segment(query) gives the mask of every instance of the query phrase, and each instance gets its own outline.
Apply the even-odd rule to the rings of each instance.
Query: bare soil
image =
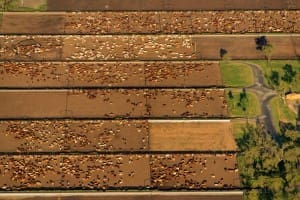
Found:
[[[197,58],[208,59],[216,59],[220,58],[220,49],[222,48],[227,51],[227,56],[232,59],[265,59],[265,56],[262,51],[256,49],[256,45],[255,40],[258,36],[254,35],[234,36],[235,35],[227,36],[218,35],[220,36],[195,36],[192,40],[196,47],[196,52]],[[269,42],[273,46],[272,55],[272,59],[297,59],[298,54],[295,50],[296,46],[295,42],[293,43],[294,40],[298,40],[299,36],[287,36],[274,35],[270,36],[265,36]]]
[[[79,11],[77,10],[86,11],[99,11],[116,10],[120,11],[129,10],[191,10],[231,10],[235,9],[239,10],[243,10],[274,9],[300,9],[300,2],[296,0],[289,1],[281,0],[259,0],[255,1],[241,0],[212,0],[208,1],[204,0],[184,0],[186,1],[178,0],[111,0],[107,1],[89,0],[70,0],[66,1],[54,0],[48,0],[47,7],[49,11]]]
[[[285,97],[286,99],[287,104],[290,109],[297,115],[298,113],[298,108],[300,105],[300,94],[294,93],[290,93],[292,94],[289,94]]]
[[[43,34],[51,34],[53,33],[60,34],[64,32],[64,15],[56,13],[49,13],[51,14],[37,12],[15,13],[17,12],[10,13],[12,12],[5,12],[3,15],[2,24],[2,28],[0,29],[1,33],[15,33],[19,34],[23,33],[30,34],[34,33]]]
[[[159,90],[153,89],[129,89],[131,90],[122,89],[113,90],[105,89],[101,90],[91,89],[89,90],[58,90],[54,91],[50,90],[35,90],[24,91],[20,90],[4,91],[0,91],[0,118],[50,118],[73,117],[86,118],[84,117],[97,118],[107,118],[124,117],[126,118],[139,117],[224,117],[228,116],[227,105],[225,95],[223,89],[163,89]]]
[[[66,91],[18,91],[12,91],[0,92],[0,118],[37,118],[54,117],[54,118],[58,117],[65,116],[66,110]]]
[[[18,60],[22,61],[47,60],[61,60],[62,45],[62,41],[60,36],[6,36],[1,35],[0,38],[0,52],[1,50],[0,59],[3,60],[14,60],[14,61]]]
[[[232,127],[230,122],[208,122],[178,122],[174,123],[170,122],[154,122],[150,123],[150,150],[155,151],[222,151],[233,151],[237,150],[234,138],[232,134]]]

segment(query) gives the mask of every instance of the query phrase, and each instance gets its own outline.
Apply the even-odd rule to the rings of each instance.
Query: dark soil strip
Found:
[[[209,0],[211,1],[203,0],[184,0],[186,1],[178,0],[108,0],[104,1],[94,0],[69,0],[65,1],[57,0],[48,0],[47,10],[50,11],[144,11],[151,11],[149,10],[157,11],[164,10],[168,11],[177,10],[252,10],[259,9],[266,10],[283,9],[287,9],[291,10],[300,8],[300,1],[296,0],[259,0],[255,1],[243,0]]]

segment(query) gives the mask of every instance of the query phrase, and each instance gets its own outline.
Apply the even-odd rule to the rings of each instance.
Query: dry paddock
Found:
[[[66,189],[78,188],[85,189],[105,189],[128,188],[191,189],[219,188],[226,189],[235,188],[239,187],[239,176],[237,166],[236,154],[134,154],[128,155],[124,154],[120,155],[28,155],[0,156],[0,190],[45,189],[57,188]]]
[[[0,61],[135,61],[161,61],[165,60],[172,61],[187,61],[203,59],[220,59],[220,49],[226,49],[228,56],[232,59],[264,59],[265,55],[261,51],[256,49],[255,39],[262,35],[252,34],[254,35],[149,35],[97,36],[35,36],[0,36]],[[291,35],[266,35],[267,40],[273,45],[272,59],[295,59],[299,57],[300,53],[300,36],[296,34]]]
[[[7,88],[13,87],[28,88],[53,87],[57,88],[84,87],[199,87],[222,86],[222,82],[219,63],[215,62],[206,62],[200,61],[190,62],[185,62],[75,62],[0,62],[0,87]]]
[[[0,24],[0,33],[5,34],[190,34],[213,33],[257,33],[261,32],[266,33],[300,33],[300,11],[288,11],[278,10],[276,11],[205,11],[197,12],[193,11],[177,12],[88,12],[76,12],[72,13],[64,12],[45,13],[33,12],[23,12],[19,13],[15,12],[5,12],[2,17],[2,27]]]
[[[227,104],[225,96],[225,91],[222,89],[129,89],[100,89],[78,90],[1,90],[0,95],[0,118],[4,119],[13,118],[64,118],[68,117],[81,118],[135,118],[146,117],[177,118],[181,117],[222,118],[228,116]]]
[[[125,152],[132,151],[147,152],[158,151],[162,152],[179,151],[236,151],[237,149],[232,133],[232,126],[230,120],[137,120],[43,120],[39,121],[29,120],[24,121],[21,120],[17,121],[0,121],[0,152],[61,152],[117,152],[121,151]]]

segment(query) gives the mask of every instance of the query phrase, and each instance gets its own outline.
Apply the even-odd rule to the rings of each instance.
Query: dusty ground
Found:
[[[0,186],[2,190],[12,189],[45,188],[54,188],[58,187],[65,188],[80,188],[93,189],[124,188],[132,187],[136,188],[143,187],[164,189],[169,188],[201,189],[204,188],[232,188],[239,187],[239,180],[235,155],[215,154],[217,155],[201,154],[160,154],[156,155],[142,154],[141,155],[135,154],[128,155],[123,155],[48,155],[36,156],[32,155],[22,156],[0,156],[0,169],[1,173]]]
[[[147,121],[143,120],[97,120],[89,121],[85,120],[81,121],[67,120],[42,121],[0,121],[0,152],[57,152],[64,151],[68,152],[91,151],[145,151],[149,150],[148,144],[149,136],[149,125]]]
[[[300,9],[300,2],[296,0],[284,1],[286,0],[259,0],[255,1],[241,0],[229,0],[225,1],[213,0],[208,1],[204,0],[184,0],[186,1],[178,0],[115,0],[104,1],[92,0],[87,1],[85,0],[70,0],[66,1],[54,0],[48,0],[48,11],[85,10],[103,10],[101,11],[110,10],[151,10],[225,10],[240,9],[244,10],[259,9]]]
[[[43,14],[43,13],[32,12],[20,13],[14,13],[6,12],[3,14],[2,23],[2,27],[0,28],[0,32],[3,33],[15,33],[19,34],[24,33],[44,33],[42,34],[61,33],[64,29],[64,17],[62,14],[56,13],[47,14],[47,13]]]
[[[155,89],[134,89],[128,90],[124,89],[110,90],[109,89],[97,90],[89,89],[91,90],[35,90],[23,91],[19,90],[5,91],[0,91],[0,118],[50,118],[73,117],[109,118],[122,117],[128,118],[137,117],[223,117],[228,116],[226,100],[223,89],[163,89],[159,90]]]
[[[150,123],[150,140],[150,150],[155,151],[183,151],[187,150],[194,151],[218,151],[220,150],[227,151],[238,150],[236,145],[232,133],[232,127],[230,122],[205,122],[178,122],[174,123],[170,122],[156,122],[154,121]]]
[[[219,35],[217,36],[196,36],[192,38],[192,42],[195,43],[196,49],[196,57],[204,59],[217,59],[220,54],[219,50],[222,48],[227,50],[227,54],[229,58],[234,59],[265,59],[265,55],[260,51],[256,49],[256,45],[255,40],[258,36],[252,35],[236,36],[232,35],[226,36]],[[275,35],[271,36],[266,36],[269,43],[273,45],[272,55],[272,59],[284,59],[286,58],[291,59],[295,59],[299,56],[300,48],[297,42],[299,40],[299,36],[286,36]]]
[[[23,61],[44,60],[61,60],[62,44],[62,40],[60,36],[54,36],[50,37],[48,36],[6,36],[0,35],[0,53],[1,51],[0,58],[2,60],[15,60],[13,61],[19,60]]]
[[[264,53],[256,49],[255,39],[260,35],[166,35],[162,35],[110,36],[104,36],[10,36],[0,36],[1,53],[0,60],[23,61],[31,61],[46,60],[61,61],[65,60],[72,61],[104,61],[111,60],[115,61],[122,60],[169,60],[178,61],[198,59],[220,59],[220,48],[226,49],[230,58],[235,59],[265,59]],[[273,46],[272,59],[295,59],[299,55],[300,49],[300,45],[297,45],[300,40],[300,35],[266,35],[267,39]]]
[[[1,91],[0,94],[0,105],[1,103],[0,112],[0,118],[16,118],[14,117],[23,118],[37,118],[50,116],[55,118],[57,117],[64,116],[66,112],[66,91],[48,91],[44,92],[36,91],[21,91],[17,92],[13,91],[9,91],[5,92]]]
[[[222,86],[222,82],[219,64],[216,62],[206,62],[195,62],[106,62],[96,62],[98,63],[84,62],[75,63],[69,62],[3,62],[0,66],[0,87],[32,87],[81,87],[85,86],[102,87],[175,87],[191,87]]]
[[[2,26],[0,29],[0,33],[9,34],[15,33],[34,34],[122,34],[126,33],[139,34],[154,34],[158,33],[163,34],[171,34],[224,33],[256,33],[260,32],[267,33],[275,32],[288,33],[299,33],[300,29],[299,25],[300,11],[215,11],[207,11],[197,12],[193,11],[185,12],[161,12],[93,12],[83,13],[79,12],[69,13],[40,13],[36,12],[32,13],[20,13],[12,12],[4,13]]]

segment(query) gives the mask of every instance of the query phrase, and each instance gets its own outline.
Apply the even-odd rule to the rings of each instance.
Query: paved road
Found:
[[[271,111],[269,107],[269,102],[274,96],[278,95],[276,91],[268,87],[264,82],[264,74],[258,65],[254,64],[255,63],[242,62],[242,64],[244,64],[248,66],[252,69],[254,78],[255,78],[254,83],[254,84],[246,88],[247,90],[252,92],[256,94],[259,100],[261,107],[262,114],[263,115],[259,116],[259,120],[263,120],[265,125],[266,130],[270,133],[271,133],[272,137],[278,142],[278,137],[276,133],[276,130],[273,123]]]

